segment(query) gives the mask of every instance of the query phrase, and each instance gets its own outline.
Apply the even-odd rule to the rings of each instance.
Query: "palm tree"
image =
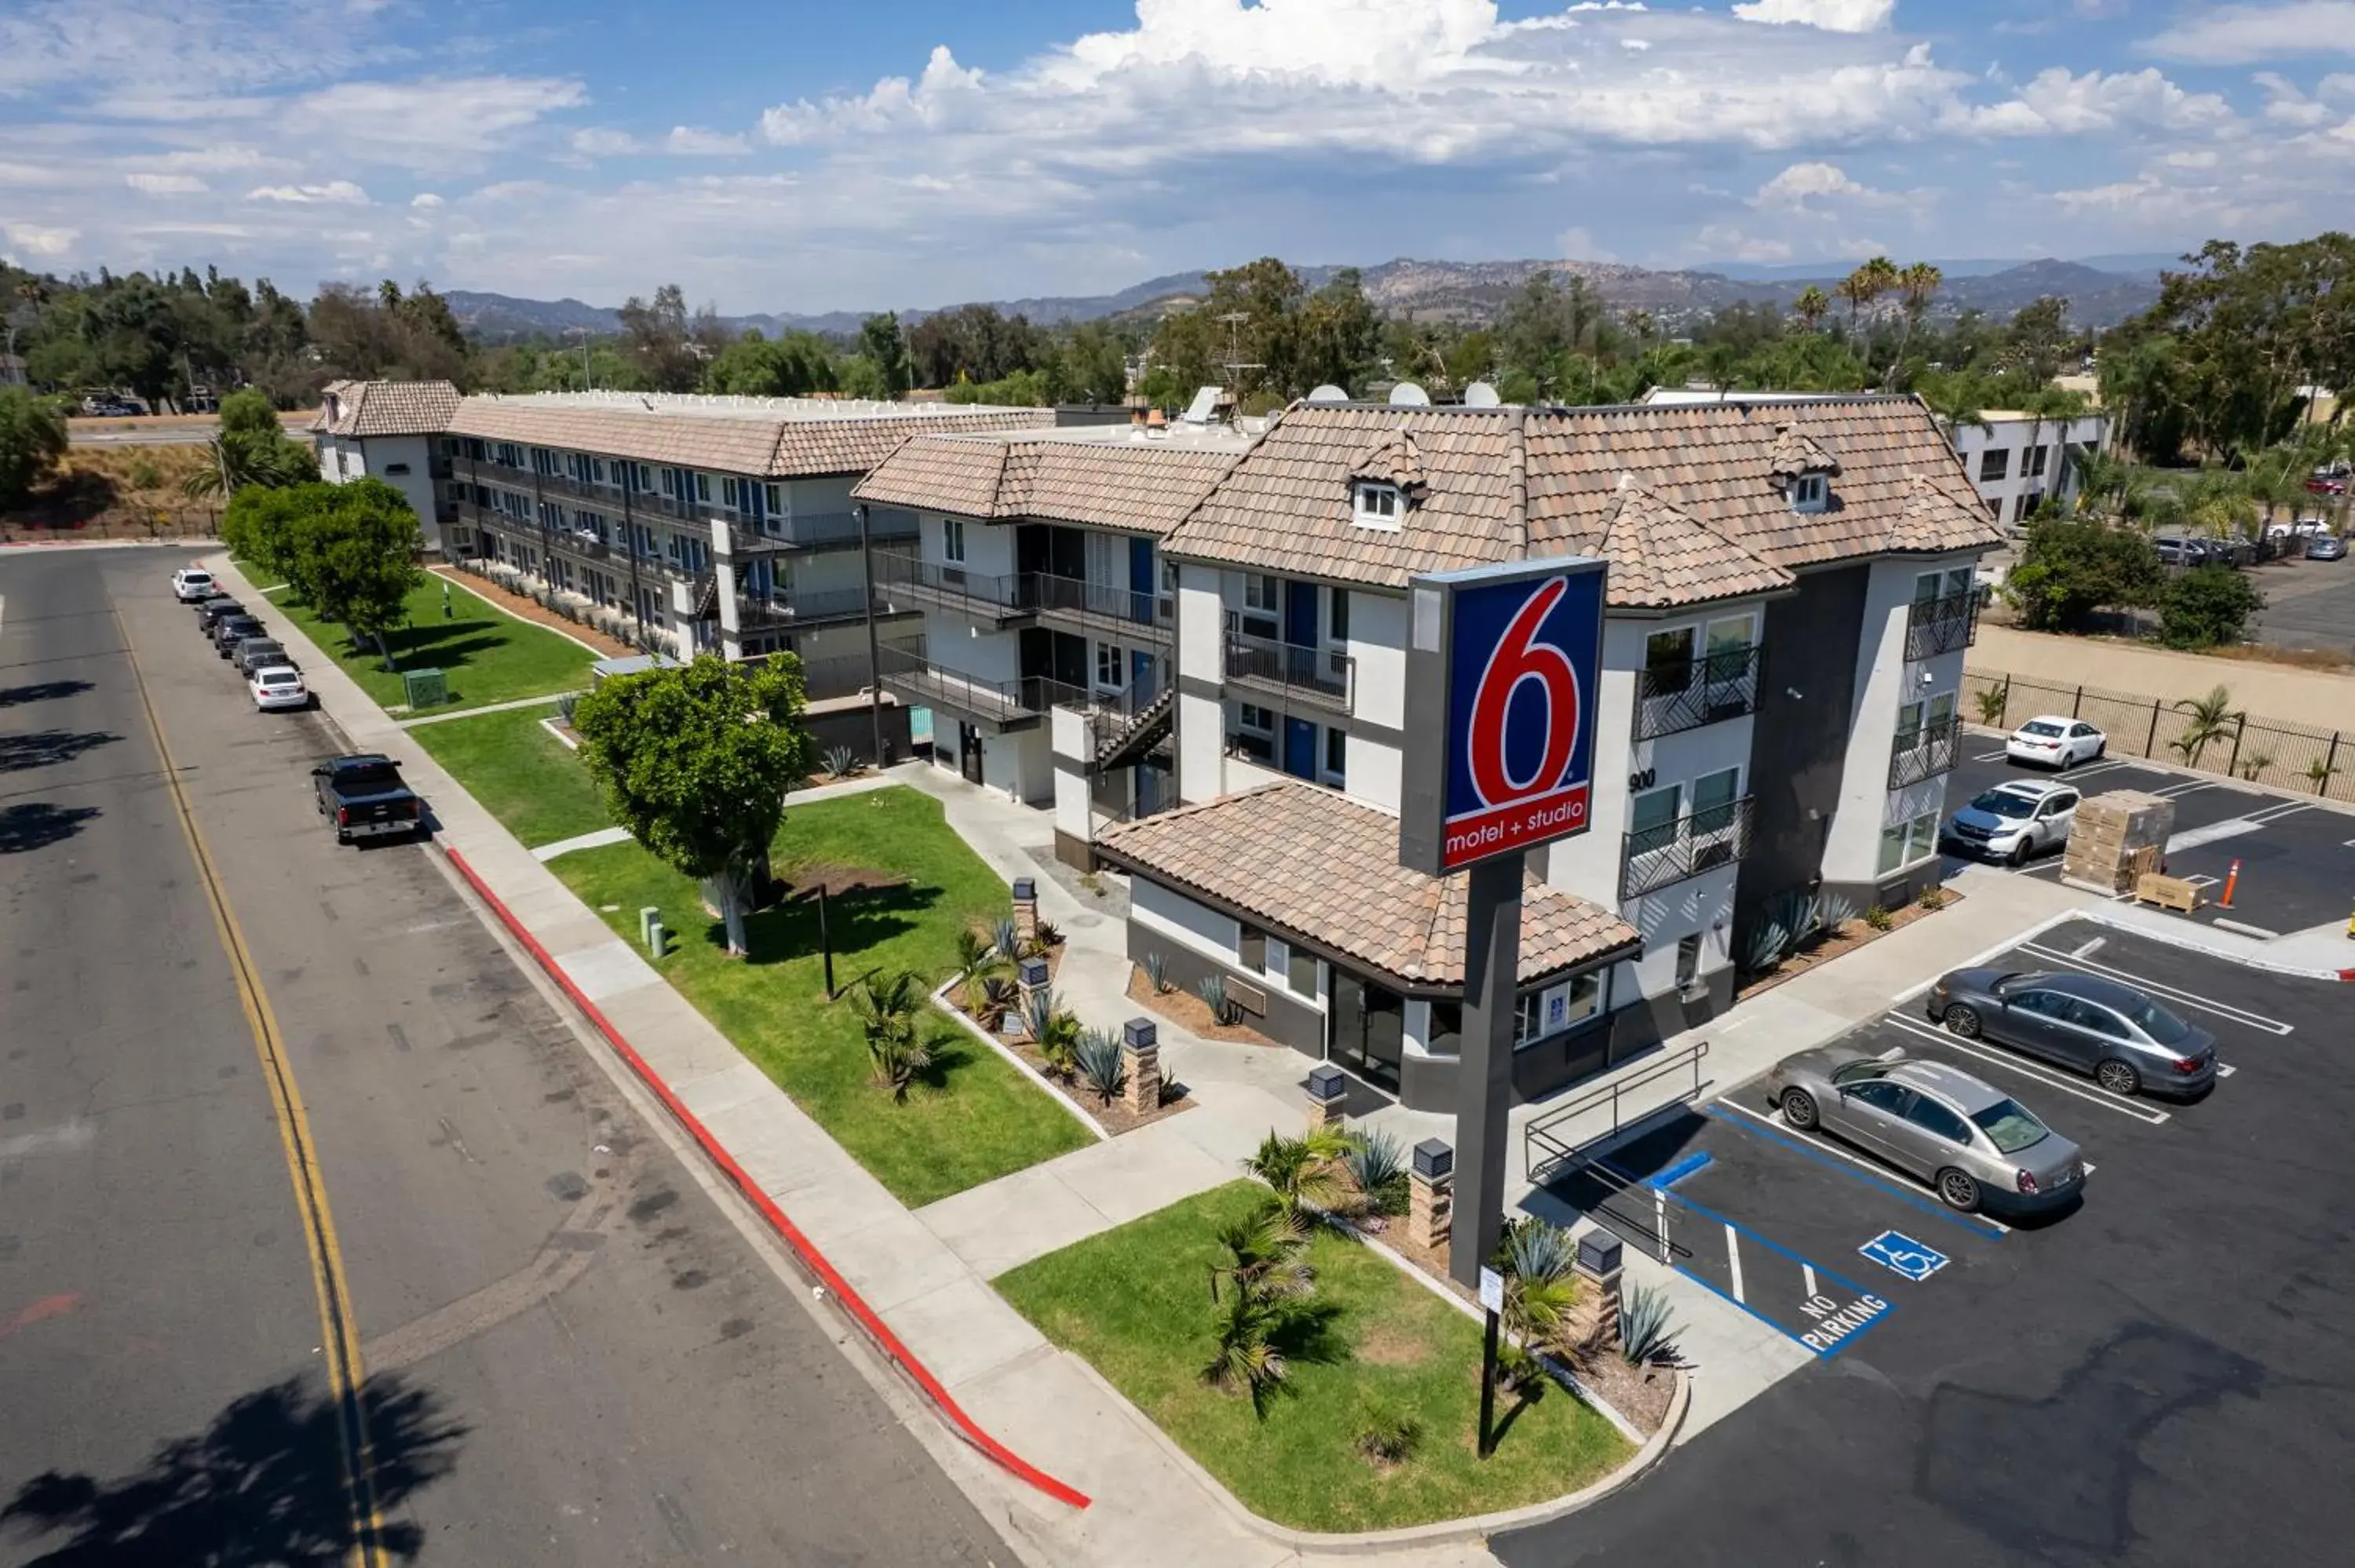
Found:
[[[956,967],[951,981],[962,992],[967,1014],[979,1017],[988,1002],[988,981],[1007,973],[1010,962],[989,938],[970,926],[958,930],[955,948]]]
[[[1200,1375],[1205,1383],[1228,1393],[1249,1392],[1256,1412],[1264,1415],[1267,1399],[1280,1390],[1289,1369],[1284,1357],[1272,1340],[1286,1321],[1284,1308],[1273,1301],[1243,1290],[1230,1293],[1218,1323],[1216,1351]]]
[[[1856,337],[1860,311],[1875,298],[1877,290],[1864,267],[1859,266],[1838,282],[1834,290],[1849,305],[1850,313],[1849,336]]]
[[[1902,294],[1904,330],[1896,357],[1892,361],[1883,386],[1893,390],[1913,335],[1918,328],[1931,300],[1943,283],[1943,270],[1931,262],[1917,261],[1893,272],[1894,285]]]
[[[2171,705],[2189,715],[2176,736],[2168,744],[2182,757],[2187,767],[2198,767],[2200,756],[2209,745],[2236,735],[2245,721],[2245,714],[2232,709],[2229,690],[2221,683],[2201,698],[2179,700]]]
[[[1225,1257],[1211,1266],[1212,1298],[1219,1299],[1219,1281],[1226,1281],[1234,1291],[1270,1300],[1305,1296],[1313,1288],[1316,1273],[1305,1258],[1308,1235],[1299,1216],[1286,1212],[1280,1202],[1268,1202],[1250,1216],[1220,1227],[1217,1237]]]
[[[1801,322],[1805,330],[1810,334],[1817,332],[1830,307],[1830,300],[1817,285],[1810,283],[1796,296],[1792,307],[1793,313]]]
[[[859,1020],[870,1061],[870,1076],[877,1086],[890,1090],[895,1101],[904,1101],[915,1078],[932,1065],[932,1050],[920,1038],[919,1026],[925,990],[922,979],[911,971],[902,970],[885,976],[871,977],[849,997]]]
[[[1569,1233],[1535,1216],[1521,1215],[1507,1223],[1495,1262],[1505,1281],[1505,1300],[1499,1315],[1504,1326],[1527,1351],[1561,1348],[1578,1294],[1573,1265],[1577,1248]]]
[[[2048,493],[2058,495],[2067,461],[2066,435],[2068,422],[2083,416],[2089,406],[2089,398],[2082,392],[2048,387],[2040,388],[2022,401],[2023,409],[2031,415],[2031,438],[2029,448],[2031,452],[2041,450],[2041,426],[2050,419],[2063,425],[2061,458],[2046,474]]]
[[[250,484],[276,489],[314,482],[319,477],[316,461],[304,446],[272,432],[261,432],[259,440],[253,433],[224,430],[208,442],[209,461],[192,471],[180,486],[184,494],[193,500],[229,497]]]
[[[1350,1194],[1344,1160],[1350,1143],[1349,1135],[1337,1127],[1319,1127],[1298,1138],[1286,1138],[1270,1130],[1256,1152],[1242,1162],[1245,1171],[1274,1190],[1276,1201],[1288,1216],[1301,1217],[1305,1205],[1329,1211],[1343,1203]]]
[[[1978,387],[1973,378],[1965,374],[1945,374],[1925,379],[1914,393],[1934,418],[1952,447],[1960,456],[1956,438],[1959,429],[1966,425],[1985,429],[1987,422],[1982,412]]]

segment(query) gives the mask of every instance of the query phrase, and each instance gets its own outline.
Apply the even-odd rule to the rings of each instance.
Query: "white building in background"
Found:
[[[2111,417],[2097,410],[2065,421],[2015,410],[1984,410],[1978,425],[1964,425],[1953,432],[1952,442],[1975,487],[1998,523],[2016,529],[2049,494],[2067,502],[2078,493],[2078,474],[2069,457],[2075,453],[2106,451],[2111,437]],[[1805,401],[1821,395],[1770,391],[1721,391],[1700,387],[1653,387],[1643,399],[1646,405],[1677,407],[1721,402],[1759,405]]]
[[[463,399],[448,381],[411,382],[338,380],[325,387],[318,414],[311,426],[324,478],[330,482],[346,482],[366,477],[376,477],[400,492],[418,516],[428,551],[442,549],[444,506],[437,500],[438,482],[447,477],[447,462],[438,455],[438,439]]]

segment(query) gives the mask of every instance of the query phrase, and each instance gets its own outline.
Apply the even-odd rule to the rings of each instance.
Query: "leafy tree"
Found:
[[[805,695],[799,660],[786,655],[764,663],[730,663],[707,653],[684,666],[608,679],[579,702],[573,722],[611,814],[656,856],[684,875],[701,880],[722,915],[729,954],[745,954],[744,907],[752,875],[783,820],[786,792],[810,772],[813,745],[801,722]]]
[[[837,389],[840,376],[834,357],[824,340],[807,332],[792,333],[778,340],[766,340],[756,331],[729,345],[717,355],[704,375],[706,390],[743,396],[794,397]]]
[[[386,636],[405,622],[407,597],[425,580],[417,558],[423,544],[418,520],[402,493],[378,479],[367,478],[346,483],[304,485],[288,493],[302,498],[305,512],[294,533],[298,578],[310,603],[323,618],[347,626],[356,641],[373,641],[389,669],[394,666]]]
[[[64,457],[69,446],[69,425],[54,405],[20,387],[0,387],[0,510],[20,505],[35,485]]]
[[[2155,603],[2164,575],[2155,546],[2138,534],[2086,522],[2051,521],[2032,524],[2019,560],[2009,574],[2002,590],[2030,630],[2080,630],[2094,609],[2137,608]]]
[[[1810,282],[1797,295],[1793,303],[1793,313],[1800,321],[1804,329],[1811,334],[1818,331],[1830,308],[1830,301],[1819,286]]]
[[[859,333],[859,344],[862,355],[871,364],[886,390],[884,396],[895,399],[904,395],[914,383],[906,344],[895,314],[884,313],[868,316],[862,323]]]
[[[2264,608],[2264,597],[2245,574],[2225,566],[2211,564],[2184,570],[2168,582],[2159,598],[2159,641],[2171,648],[2192,650],[2238,643],[2249,619]]]
[[[329,488],[316,483],[293,488],[273,488],[250,484],[232,493],[221,524],[223,539],[236,556],[270,579],[287,582],[294,600],[307,604],[315,602],[303,541],[304,529],[323,505],[317,492]]]
[[[219,429],[208,445],[208,461],[204,467],[191,471],[181,488],[191,498],[230,494],[249,487],[281,489],[316,482],[321,474],[314,448],[287,437],[277,414],[265,395],[247,388],[222,399]]]
[[[931,314],[905,331],[905,347],[915,384],[943,388],[963,381],[989,382],[1001,380],[1018,372],[1042,368],[1049,358],[1047,339],[1024,315],[1006,316],[991,304],[966,304]]]
[[[1127,355],[1125,347],[1113,330],[1100,323],[1082,323],[1073,328],[1061,346],[1060,366],[1062,396],[1074,401],[1099,404],[1118,404],[1127,397]]]

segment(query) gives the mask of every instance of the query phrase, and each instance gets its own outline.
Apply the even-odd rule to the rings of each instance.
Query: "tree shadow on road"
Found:
[[[112,732],[75,732],[55,728],[0,736],[0,772],[16,771],[71,761],[97,747],[120,741],[123,737]]]
[[[35,1568],[159,1568],[193,1563],[270,1565],[273,1568],[326,1568],[349,1562],[360,1541],[342,1470],[337,1403],[292,1379],[233,1401],[200,1434],[165,1442],[139,1469],[112,1479],[49,1472],[28,1480],[0,1512],[0,1532],[65,1539],[27,1562]],[[370,1379],[364,1393],[373,1452],[372,1473],[379,1514],[388,1516],[453,1467],[465,1427],[442,1414],[436,1396],[390,1373]],[[422,1531],[388,1518],[373,1533],[388,1555],[412,1561],[423,1547]]]
[[[61,699],[91,690],[93,683],[86,680],[66,679],[0,688],[0,708],[28,703]]]
[[[80,833],[83,822],[102,814],[99,808],[84,806],[62,807],[45,800],[0,808],[0,856],[42,849]]]

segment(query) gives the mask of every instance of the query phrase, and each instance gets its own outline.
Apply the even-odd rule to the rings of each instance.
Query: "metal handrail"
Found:
[[[1756,712],[1759,705],[1763,649],[1754,643],[1645,668],[1638,673],[1634,738],[1651,739]]]
[[[1647,1117],[1668,1107],[1698,1100],[1704,1086],[1700,1065],[1709,1053],[1709,1043],[1703,1039],[1640,1072],[1604,1085],[1528,1123],[1524,1128],[1525,1166],[1529,1181],[1540,1184],[1561,1173],[1564,1167],[1585,1162],[1600,1144],[1615,1136],[1625,1125],[1621,1101],[1627,1093],[1688,1066],[1692,1072],[1690,1090],[1643,1112]],[[1559,1128],[1605,1104],[1611,1110],[1611,1125],[1606,1130],[1573,1141],[1559,1134]],[[1541,1148],[1548,1153],[1542,1160],[1536,1152]]]
[[[1975,588],[1960,593],[1913,602],[1909,611],[1905,657],[1910,661],[1931,657],[1971,645],[1975,641],[1977,616],[1985,597]]]
[[[1900,730],[1893,736],[1887,783],[1890,789],[1903,788],[1952,770],[1957,764],[1963,721],[1958,715],[1910,730]]]
[[[1115,629],[1146,631],[1167,630],[1174,620],[1174,605],[1153,589],[1117,588],[1108,585],[1044,572],[1030,574],[1028,600],[1041,613],[1059,615]]]
[[[1337,650],[1274,641],[1231,630],[1225,636],[1224,673],[1229,681],[1252,680],[1279,686],[1288,693],[1338,705],[1346,712],[1353,709],[1356,659]]]
[[[994,618],[1030,613],[1028,588],[1033,574],[999,575],[973,572],[959,565],[926,561],[902,554],[877,552],[873,556],[875,583],[887,598],[893,589],[934,597]]]
[[[1623,897],[1635,897],[1747,857],[1754,818],[1754,797],[1744,797],[1725,805],[1690,812],[1657,827],[1627,832],[1624,840]]]

